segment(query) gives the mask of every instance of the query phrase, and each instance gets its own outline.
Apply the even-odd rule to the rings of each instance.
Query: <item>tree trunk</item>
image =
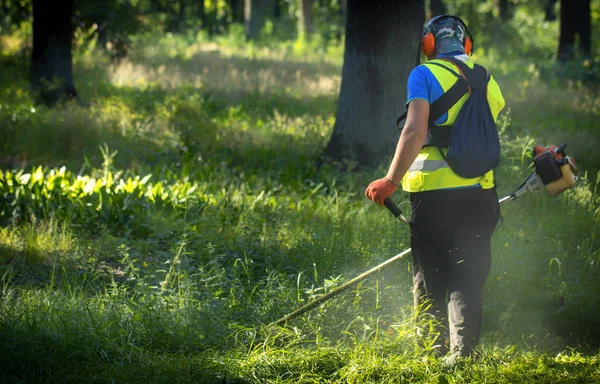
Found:
[[[245,0],[245,13],[244,11],[246,38],[248,40],[256,40],[259,36],[261,28],[262,30],[263,23],[262,0]]]
[[[164,5],[163,5],[161,0],[151,0],[150,7],[153,12],[157,12],[160,13],[165,11]]]
[[[301,39],[313,33],[313,21],[312,4],[312,0],[298,0],[298,35]]]
[[[185,14],[186,4],[186,0],[177,0],[169,2],[169,7],[167,11],[168,15],[167,31],[174,32],[179,32],[183,31],[184,27]]]
[[[560,0],[560,28],[559,43],[557,59],[562,62],[568,61],[574,59],[574,52],[576,29],[576,22],[575,18],[576,14],[574,1],[579,1],[577,0],[568,0],[570,1]]]
[[[511,12],[510,5],[508,0],[497,0],[497,6],[500,19],[504,21],[509,20],[511,17]]]
[[[576,2],[577,4],[577,32],[579,36],[579,42],[581,50],[582,55],[588,59],[591,55],[591,9],[590,0],[580,0]]]
[[[264,25],[264,21],[269,20],[273,21],[275,18],[277,10],[277,1],[275,0],[262,0],[263,25]]]
[[[180,0],[179,3],[179,7],[176,20],[176,30],[179,32],[184,32],[186,29],[186,20],[185,15],[187,4],[188,3],[184,0]]]
[[[74,0],[57,0],[52,2],[45,0],[33,0],[33,42],[30,85],[32,89],[37,95],[40,101],[50,105],[55,103],[65,95],[70,99],[76,98],[77,94],[75,90],[72,67],[72,44],[73,29],[72,20]],[[53,85],[54,81],[59,81],[59,85]]]
[[[576,35],[579,35],[579,46],[582,56],[589,57],[591,53],[591,23],[590,0],[561,0],[560,5],[560,31],[558,53],[557,57],[558,61],[563,62],[574,60],[575,56]]]
[[[546,0],[546,2],[544,7],[545,17],[545,21],[552,21],[556,20],[556,13],[554,8],[558,0]]]
[[[427,16],[428,20],[429,19],[436,16],[446,14],[447,11],[445,6],[442,0],[430,0],[429,5],[429,13]]]
[[[406,99],[406,84],[409,73],[414,67],[419,37],[423,27],[425,15],[425,6],[423,1],[399,0],[381,0],[375,3],[358,0],[348,0],[344,61],[342,71],[342,79],[333,132],[324,154],[334,160],[353,159],[365,164],[378,164],[392,155],[397,142],[399,132],[395,126],[396,119],[403,112]]]
[[[231,10],[232,22],[233,23],[244,23],[244,0],[229,0],[229,6]]]
[[[340,0],[340,7],[339,11],[341,22],[341,26],[345,26],[347,21],[347,0]],[[337,30],[335,35],[337,40],[341,42],[342,36],[345,31],[342,31],[341,28],[337,29],[336,27],[336,31]]]
[[[342,15],[342,18],[344,22],[344,26],[346,22],[347,12],[348,0],[340,0],[340,11]]]
[[[280,21],[282,14],[281,5],[280,0],[275,0],[274,3],[274,8],[273,12],[274,16],[274,20],[277,22]]]
[[[204,0],[198,0],[197,3],[197,14],[199,19],[201,23],[201,29],[207,29],[207,22],[206,11],[205,7]]]

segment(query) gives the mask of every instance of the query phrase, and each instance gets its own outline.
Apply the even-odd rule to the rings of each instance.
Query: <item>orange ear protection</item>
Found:
[[[472,36],[469,32],[465,23],[459,18],[455,16],[449,15],[440,15],[431,19],[426,25],[423,31],[421,39],[421,48],[424,55],[428,57],[433,55],[435,51],[435,37],[431,30],[432,26],[438,21],[443,18],[453,18],[459,21],[465,29],[466,35],[463,40],[463,45],[465,54],[470,55],[473,50],[473,40]]]

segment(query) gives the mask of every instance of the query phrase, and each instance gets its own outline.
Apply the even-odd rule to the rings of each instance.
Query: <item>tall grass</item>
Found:
[[[2,128],[0,190],[0,355],[0,376],[11,382],[367,383],[372,382],[590,382],[600,380],[598,364],[600,289],[597,284],[600,228],[597,162],[587,151],[594,139],[595,91],[574,82],[570,88],[543,85],[512,75],[523,73],[521,61],[502,60],[496,68],[507,67],[498,77],[510,108],[502,118],[503,159],[498,173],[499,195],[509,194],[530,174],[531,144],[569,143],[568,150],[579,162],[582,177],[576,187],[558,196],[528,195],[502,206],[503,219],[493,239],[494,262],[486,288],[482,343],[476,357],[453,369],[444,369],[433,354],[433,319],[416,321],[411,306],[409,259],[403,260],[293,321],[285,329],[264,326],[408,247],[408,231],[385,210],[364,199],[364,187],[384,170],[357,167],[344,173],[318,161],[332,128],[341,67],[338,55],[322,61],[312,55],[300,60],[286,48],[241,48],[230,41],[187,41],[176,37],[141,40],[128,60],[112,63],[95,52],[77,59],[75,69],[78,88],[89,106],[64,105],[51,110],[34,106],[26,91],[26,82],[1,75],[0,110]],[[3,38],[2,49],[12,52],[11,65],[23,64],[15,53],[18,39]],[[558,135],[551,127],[568,127],[573,118],[586,123]],[[408,198],[400,191],[394,198],[399,204]]]

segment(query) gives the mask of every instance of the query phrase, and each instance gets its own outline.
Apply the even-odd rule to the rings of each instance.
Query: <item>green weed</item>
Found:
[[[364,199],[364,188],[387,167],[341,172],[317,160],[332,130],[341,66],[341,51],[337,45],[318,51],[319,41],[244,45],[235,34],[225,39],[144,36],[131,38],[136,45],[129,58],[114,63],[86,46],[79,46],[76,83],[88,106],[64,105],[51,110],[32,106],[24,77],[17,81],[1,74],[0,114],[3,133],[0,178],[0,344],[2,377],[18,382],[368,383],[373,382],[457,383],[462,382],[591,382],[600,380],[598,357],[600,290],[597,284],[600,226],[597,156],[593,156],[598,99],[594,89],[574,80],[565,87],[543,79],[543,70],[526,56],[513,59],[491,55],[490,64],[507,99],[507,111],[501,116],[502,162],[498,172],[498,195],[510,194],[531,172],[531,146],[568,143],[567,151],[576,158],[582,175],[576,187],[558,196],[526,195],[502,207],[502,220],[493,239],[494,264],[486,285],[482,343],[476,356],[453,369],[445,369],[433,355],[437,325],[430,319],[415,320],[412,308],[410,261],[404,259],[290,322],[286,328],[267,329],[266,325],[409,247],[409,231],[384,209]],[[13,56],[7,63],[17,68],[25,59],[16,54],[24,39],[3,37],[1,48]],[[408,196],[399,191],[394,198],[406,212]],[[525,51],[536,52],[547,40],[535,41]]]

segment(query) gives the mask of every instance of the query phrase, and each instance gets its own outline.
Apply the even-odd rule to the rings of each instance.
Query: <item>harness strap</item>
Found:
[[[435,145],[439,148],[442,146],[447,146],[449,139],[452,126],[447,126],[439,127],[434,123],[442,116],[468,92],[470,92],[470,89],[466,79],[459,74],[440,63],[432,62],[430,64],[443,68],[456,76],[457,80],[450,89],[437,99],[431,104],[428,125],[428,136],[423,146],[424,147]]]
[[[440,67],[448,71],[457,77],[457,81],[443,94],[431,104],[428,125],[428,136],[423,146],[424,147],[436,145],[444,159],[447,159],[441,147],[447,147],[452,126],[440,126],[434,125],[436,121],[462,98],[467,92],[470,93],[475,89],[479,89],[487,84],[489,77],[487,70],[482,65],[474,64],[474,68],[470,68],[463,62],[454,58],[438,58],[440,60],[455,64],[458,68],[460,73],[458,73],[444,65],[436,62],[429,62],[428,64]],[[406,119],[408,110],[396,120],[396,125],[400,130],[400,123]]]
[[[441,67],[447,70],[457,76],[458,80],[450,89],[432,103],[430,107],[429,127],[459,100],[465,93],[469,91],[469,86],[464,78],[459,74],[453,71],[447,67],[441,64],[433,62],[427,63]],[[406,119],[408,110],[397,119],[396,124],[398,128],[401,122]]]

